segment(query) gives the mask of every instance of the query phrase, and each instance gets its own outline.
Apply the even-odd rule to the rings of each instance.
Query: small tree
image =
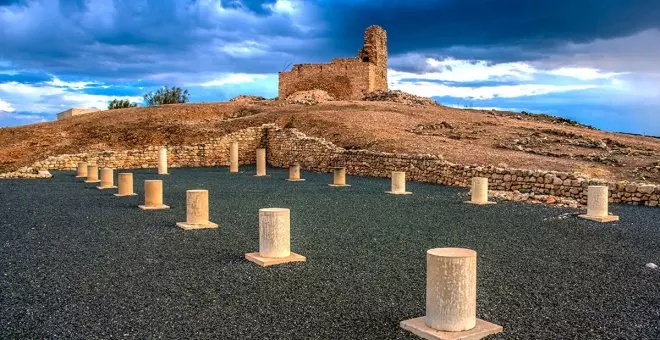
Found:
[[[189,94],[188,89],[184,90],[178,87],[172,87],[171,89],[166,86],[161,88],[154,92],[150,92],[144,95],[144,99],[147,105],[151,106],[167,104],[184,103],[188,102],[189,98]]]
[[[109,110],[118,109],[124,108],[137,107],[137,103],[132,103],[128,100],[127,99],[123,99],[117,100],[119,99],[114,99],[109,103],[108,108]]]

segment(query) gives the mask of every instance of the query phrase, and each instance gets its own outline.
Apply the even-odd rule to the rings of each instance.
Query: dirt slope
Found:
[[[451,162],[462,164],[503,165],[520,168],[568,171],[577,171],[608,179],[624,179],[660,183],[660,139],[656,138],[604,132],[581,126],[575,126],[564,120],[545,116],[519,114],[491,111],[467,110],[431,105],[411,105],[386,101],[331,101],[310,105],[291,104],[284,101],[247,99],[221,103],[168,105],[157,107],[135,108],[99,112],[52,122],[0,129],[0,173],[13,170],[51,155],[103,149],[133,149],[148,145],[181,144],[199,142],[247,127],[270,123],[297,128],[306,134],[325,138],[343,147],[406,153],[439,154]]]

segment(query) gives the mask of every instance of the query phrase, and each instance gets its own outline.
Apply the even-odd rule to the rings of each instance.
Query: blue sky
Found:
[[[56,113],[72,107],[104,107],[115,97],[141,102],[143,94],[163,85],[188,87],[193,102],[224,101],[242,93],[273,97],[277,95],[277,73],[292,63],[327,62],[334,57],[356,56],[365,27],[377,23],[388,31],[390,88],[431,97],[446,105],[548,113],[574,119],[605,130],[660,135],[660,4],[657,0],[426,0],[410,1],[322,0],[312,1],[278,0],[263,1],[247,0],[0,0],[0,127],[52,120]]]

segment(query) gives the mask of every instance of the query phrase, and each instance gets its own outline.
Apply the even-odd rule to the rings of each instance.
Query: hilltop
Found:
[[[286,100],[267,100],[257,97],[244,96],[228,102],[195,104],[180,104],[101,111],[58,121],[0,129],[0,173],[12,171],[53,155],[102,150],[123,150],[163,144],[176,145],[196,143],[249,127],[270,123],[295,128],[310,136],[322,137],[346,149],[363,149],[401,153],[442,155],[448,161],[459,164],[494,165],[504,167],[580,172],[590,176],[612,180],[627,180],[660,183],[660,138],[600,131],[565,119],[544,115],[452,108],[434,104],[430,100],[395,92],[370,95],[369,100],[337,101],[316,100],[314,95]]]

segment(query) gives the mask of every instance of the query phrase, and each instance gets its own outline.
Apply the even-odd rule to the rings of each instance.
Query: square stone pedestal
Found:
[[[490,201],[488,201],[484,203],[480,203],[469,201],[464,201],[464,203],[476,205],[491,205],[496,204],[496,202]]]
[[[292,262],[305,262],[307,257],[291,252],[288,257],[278,258],[274,258],[262,257],[259,252],[249,253],[245,254],[245,258],[250,261],[255,263],[263,267],[287,263]]]
[[[116,193],[117,194],[113,194],[114,196],[119,197],[137,196],[137,193],[127,194],[124,195]]]
[[[75,178],[87,178],[87,176],[85,175],[81,176],[75,176]]]
[[[101,182],[100,179],[98,180],[90,180],[92,181],[88,180],[85,180],[84,183],[99,183]]]
[[[477,340],[493,334],[499,333],[503,331],[503,327],[480,319],[476,319],[476,326],[470,330],[457,332],[451,332],[435,330],[427,326],[425,322],[425,317],[420,317],[400,322],[400,327],[422,338],[432,340],[452,340],[456,339],[465,340]]]
[[[159,210],[170,209],[170,207],[166,205],[162,204],[164,205],[154,206],[139,205],[138,207],[143,210]]]
[[[219,227],[218,224],[211,222],[206,223],[208,224],[189,224],[185,222],[177,222],[176,225],[180,228],[184,230],[208,229],[215,229]]]
[[[304,179],[286,179],[287,181],[294,182],[301,182],[306,180]]]
[[[591,216],[584,214],[582,215],[577,216],[584,219],[585,219],[603,223],[618,221],[619,221],[619,216],[615,215],[599,216]]]
[[[385,191],[385,193],[393,195],[410,195],[414,193],[411,192],[397,192],[389,191]]]
[[[95,187],[100,190],[109,189],[116,189],[117,187],[118,186],[105,187],[99,186]]]
[[[349,187],[352,185],[346,184],[328,184],[329,186],[334,187]]]

